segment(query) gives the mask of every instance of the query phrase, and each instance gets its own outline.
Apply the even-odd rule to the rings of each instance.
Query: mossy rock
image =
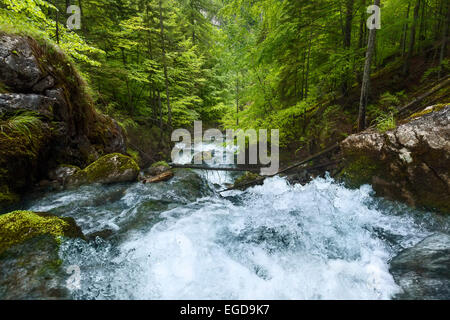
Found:
[[[37,236],[25,241],[10,248],[0,254],[0,290],[0,300],[41,300],[68,299],[72,298],[66,286],[66,280],[68,276],[62,265],[62,261],[59,256],[59,245],[58,240],[51,235],[46,234]]]
[[[380,168],[376,161],[372,160],[369,156],[362,156],[353,158],[352,160],[348,161],[344,169],[340,174],[338,178],[344,182],[351,188],[357,188],[365,184],[369,184],[372,182],[372,178],[379,172]]]
[[[252,182],[261,178],[261,176],[255,173],[250,172],[246,172],[246,173],[237,179],[235,181],[234,186],[236,187],[243,184]]]
[[[151,168],[162,167],[170,168],[169,164],[165,161],[158,161],[160,162],[156,162],[151,165]]]
[[[144,170],[144,175],[148,177],[148,176],[152,177],[160,175],[170,170],[171,168],[167,162],[163,161],[159,161],[159,162],[154,163],[148,168]]]
[[[448,104],[439,104],[437,105],[428,107],[419,112],[415,113],[408,118],[411,119],[415,119],[431,113],[439,111],[443,109],[448,106],[450,105]]]
[[[77,172],[72,176],[67,179],[67,186],[75,186],[84,184],[97,183],[108,184],[115,183],[136,181],[139,174],[140,169],[137,163],[130,157],[118,153],[114,153],[102,157],[84,169]]]
[[[44,213],[37,213],[29,211],[14,211],[0,216],[0,254],[9,248],[17,244],[23,243],[23,242],[40,235],[50,235],[57,239],[62,237],[73,238],[83,238],[85,237],[73,218],[60,218],[50,214]]]

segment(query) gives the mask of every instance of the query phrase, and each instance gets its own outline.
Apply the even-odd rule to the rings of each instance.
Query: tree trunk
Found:
[[[445,54],[446,48],[448,29],[448,28],[450,21],[450,5],[447,1],[447,6],[446,15],[443,20],[444,20],[443,35],[442,43],[441,47],[439,64],[438,81],[441,77],[441,76],[443,69],[443,62]]]
[[[353,17],[354,0],[346,0],[345,7],[346,5],[345,11],[346,9],[345,16],[344,39],[343,43],[344,45],[344,49],[349,50],[351,46],[352,27]],[[347,95],[348,91],[348,81],[349,81],[348,77],[349,73],[346,73],[343,78],[342,85],[342,93],[343,95]],[[348,58],[347,63],[350,64],[350,60]]]
[[[353,17],[354,0],[346,0],[346,14],[345,18],[344,39],[344,48],[350,48],[351,44],[352,25]]]
[[[364,71],[362,84],[360,101],[358,123],[358,130],[361,131],[366,128],[366,110],[368,102],[369,93],[370,87],[370,83],[371,65],[375,47],[376,35],[376,28],[372,28],[369,33],[368,47],[366,57]],[[380,0],[374,0],[374,5],[380,6]]]
[[[308,50],[307,59],[307,63],[305,81],[305,93],[304,95],[306,100],[308,98],[309,84],[309,80],[310,62],[311,48],[312,44],[312,40],[310,39],[309,38]]]
[[[168,119],[169,127],[172,128],[172,114],[170,102],[169,84],[167,67],[166,54],[165,46],[164,31],[164,26],[162,8],[162,0],[160,0],[159,3],[160,25],[160,29],[161,43],[163,58],[163,63],[165,82],[166,93],[168,112]]]
[[[236,123],[238,127],[239,124],[239,110],[240,112],[239,103],[239,75],[237,72],[236,79],[236,120],[237,118]]]
[[[56,41],[59,46],[60,41],[59,40],[59,12],[57,9],[56,14],[56,22],[55,20],[56,26]]]
[[[402,48],[402,57],[405,55],[406,51],[406,43],[408,28],[408,23],[405,23],[404,26],[403,31],[401,44]],[[409,2],[408,4],[407,12],[406,17],[406,19],[409,19],[410,8],[411,4]]]
[[[417,0],[414,10],[414,15],[413,22],[411,28],[411,36],[409,46],[409,48],[405,62],[403,70],[403,74],[406,76],[409,72],[409,61],[410,59],[413,55],[415,46],[416,38],[416,29],[420,10],[421,0]]]

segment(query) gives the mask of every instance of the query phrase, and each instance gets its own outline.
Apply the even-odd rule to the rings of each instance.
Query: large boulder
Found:
[[[442,105],[429,108],[413,117],[393,130],[382,133],[373,128],[361,133],[350,136],[340,144],[345,160],[345,167],[341,177],[352,186],[358,186],[367,183],[372,185],[377,194],[390,199],[403,201],[414,207],[421,207],[446,213],[450,213],[450,105]]]
[[[390,262],[390,271],[393,275],[396,281],[403,288],[403,293],[399,295],[399,298],[408,299],[450,299],[450,235],[438,233],[427,238],[415,246],[403,251]]]
[[[84,237],[80,229],[75,222],[73,218],[60,218],[50,214],[44,213],[38,213],[27,211],[16,211],[6,214],[0,216],[0,253],[15,245],[23,242],[34,237],[46,234],[55,237],[80,238]]]
[[[37,213],[26,211],[17,211],[0,216],[0,270],[0,299],[66,299],[71,298],[65,284],[67,276],[62,267],[58,252],[61,240],[67,238],[84,238],[83,233],[72,218],[61,218],[45,213]]]
[[[110,184],[112,183],[129,182],[136,181],[138,177],[140,169],[136,162],[131,157],[116,153],[114,154],[110,154],[102,157],[87,167],[83,170],[76,171],[73,175],[67,178],[67,186],[78,186],[83,184],[94,183]]]
[[[80,76],[72,63],[60,49],[42,40],[37,41],[31,37],[0,33],[0,124],[3,134],[0,135],[0,190],[7,190],[12,194],[20,194],[26,191],[38,181],[46,178],[49,171],[64,163],[85,167],[103,155],[117,152],[126,154],[126,148],[124,132],[116,121],[96,111],[85,82]],[[0,196],[0,213],[3,203]]]

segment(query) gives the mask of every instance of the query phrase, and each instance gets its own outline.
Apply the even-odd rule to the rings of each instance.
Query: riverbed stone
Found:
[[[401,299],[450,299],[450,235],[441,233],[437,233],[425,239],[414,247],[404,250],[390,262],[390,271],[393,275],[396,281],[403,288],[403,293],[397,297]]]
[[[439,105],[431,108],[410,118],[407,122],[390,131],[384,132],[379,132],[375,129],[370,129],[350,136],[340,144],[345,160],[345,165],[341,177],[350,187],[358,187],[363,184],[371,184],[378,195],[394,200],[399,200],[405,202],[411,206],[450,213],[450,105]]]
[[[76,172],[66,180],[68,186],[78,186],[83,184],[96,183],[108,184],[115,183],[136,181],[140,170],[138,165],[131,157],[116,153],[114,154],[110,154],[102,157],[84,169]]]
[[[74,238],[84,238],[83,234],[73,218],[60,218],[51,214],[45,213],[37,213],[29,211],[15,211],[7,214],[0,215],[0,253],[17,244],[22,243],[27,240],[40,235],[47,234],[57,238],[61,237]]]

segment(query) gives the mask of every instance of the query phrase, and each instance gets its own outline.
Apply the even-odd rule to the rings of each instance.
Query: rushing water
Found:
[[[27,206],[30,210],[51,212],[58,215],[74,217],[86,234],[107,229],[114,231],[113,236],[107,240],[98,239],[88,242],[77,240],[64,242],[59,252],[65,267],[75,265],[81,268],[81,288],[71,292],[74,299],[389,299],[402,292],[389,272],[389,261],[403,249],[411,247],[436,231],[448,232],[448,221],[423,212],[416,212],[401,205],[374,198],[370,186],[364,186],[356,190],[350,190],[328,178],[317,178],[307,185],[289,185],[285,179],[277,177],[269,179],[262,185],[243,191],[217,192],[236,177],[233,173],[178,170],[174,179],[165,183],[146,185],[136,183],[107,186],[91,185],[74,190],[48,194],[29,200]]]

